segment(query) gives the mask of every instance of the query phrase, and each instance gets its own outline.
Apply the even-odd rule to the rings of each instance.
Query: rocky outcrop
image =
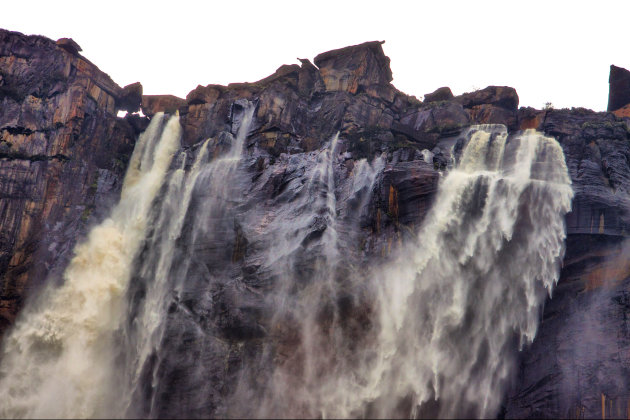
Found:
[[[79,54],[80,48],[72,39],[62,39],[57,42],[38,36],[26,36],[0,29],[0,333],[12,323],[21,306],[45,278],[59,277],[75,243],[90,223],[99,218],[118,193],[125,168],[133,147],[135,134],[133,128],[123,120],[116,118],[117,103],[122,89],[95,66]]]
[[[159,112],[164,112],[173,114],[182,106],[186,105],[186,101],[173,95],[141,95],[141,108],[144,115],[151,117]],[[140,100],[138,104],[140,107]]]
[[[452,99],[454,96],[451,91],[450,87],[442,87],[437,89],[433,92],[424,95],[424,102],[426,103],[440,101],[444,101]]]
[[[609,85],[609,97],[607,111],[614,111],[619,109],[630,103],[630,71],[623,68],[612,65],[610,66]]]
[[[137,82],[132,84],[128,85],[123,88],[119,97],[117,101],[117,108],[124,111],[131,113],[139,112],[143,97],[143,88],[140,82]]]
[[[343,91],[353,94],[359,93],[371,87],[380,86],[387,86],[393,79],[389,64],[389,58],[385,56],[381,46],[384,42],[367,42],[358,46],[348,47],[323,53],[315,57],[314,62],[319,69],[327,91]]]

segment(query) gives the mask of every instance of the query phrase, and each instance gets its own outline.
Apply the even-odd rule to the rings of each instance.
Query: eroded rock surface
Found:
[[[60,274],[75,244],[90,223],[102,216],[109,203],[116,198],[130,153],[133,149],[135,134],[131,126],[124,121],[116,118],[116,100],[122,90],[110,78],[78,53],[78,45],[70,40],[53,41],[39,36],[26,36],[0,29],[0,334],[13,322],[26,297],[52,272]]]

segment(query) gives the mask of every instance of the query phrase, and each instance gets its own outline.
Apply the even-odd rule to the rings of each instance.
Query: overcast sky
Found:
[[[1,3],[0,27],[29,34],[39,34],[52,38],[71,37],[83,48],[82,54],[106,72],[121,86],[138,81],[142,82],[145,94],[172,94],[183,97],[198,85],[217,84],[258,80],[274,72],[280,65],[298,63],[297,58],[309,58],[328,50],[372,40],[385,40],[384,51],[390,57],[395,87],[419,98],[441,86],[450,86],[455,95],[490,85],[506,85],[516,87],[522,106],[543,107],[546,102],[552,102],[556,108],[580,106],[602,111],[607,106],[609,65],[613,64],[630,69],[630,1],[563,1],[557,0],[404,2],[391,0],[369,1],[208,1],[53,1],[6,0]]]

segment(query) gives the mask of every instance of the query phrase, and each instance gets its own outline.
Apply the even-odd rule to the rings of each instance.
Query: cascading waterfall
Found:
[[[565,235],[564,216],[570,209],[573,194],[561,146],[554,140],[531,130],[508,137],[505,126],[472,126],[454,146],[455,167],[442,177],[436,199],[415,238],[376,264],[352,254],[362,233],[361,219],[369,212],[373,192],[386,165],[386,156],[356,162],[345,178],[337,176],[342,165],[338,149],[345,140],[337,133],[321,150],[282,158],[284,163],[258,179],[247,173],[244,145],[253,124],[255,105],[242,103],[230,135],[206,141],[178,154],[180,130],[177,119],[156,115],[135,148],[119,202],[108,219],[91,231],[85,243],[78,246],[61,287],[48,290],[38,304],[26,309],[4,343],[0,382],[0,415],[7,417],[94,417],[105,416],[156,417],[169,413],[183,416],[334,417],[495,416],[513,368],[513,350],[535,338],[541,304],[557,282]],[[227,293],[234,293],[233,304],[263,309],[258,330],[231,330],[230,308],[219,307]],[[235,385],[227,384],[217,392],[212,386],[238,357],[242,358]],[[287,176],[283,192],[270,199],[263,190],[270,176]],[[262,279],[254,292],[244,277],[251,271]],[[219,392],[225,407],[208,403]],[[217,156],[225,139],[230,148]],[[244,238],[248,238],[251,256],[246,255]],[[429,162],[433,156],[427,149],[422,156]],[[256,354],[246,359],[243,347]]]
[[[495,415],[503,396],[502,391],[512,369],[511,350],[515,343],[532,342],[536,332],[541,304],[558,279],[565,235],[564,215],[570,210],[573,194],[562,150],[557,141],[530,130],[507,140],[505,126],[482,126],[471,128],[457,165],[443,180],[435,203],[418,236],[418,244],[403,251],[400,258],[373,278],[379,282],[380,328],[377,359],[372,365],[366,389],[378,397],[377,414],[395,412],[397,397],[407,397],[413,414],[417,404],[425,402],[440,417],[469,416],[486,417]]]
[[[565,235],[564,216],[570,209],[573,194],[562,150],[555,140],[532,131],[508,138],[505,126],[480,126],[471,128],[460,144],[457,166],[441,182],[436,201],[415,242],[401,249],[398,257],[381,268],[372,267],[370,273],[339,278],[337,266],[315,267],[314,272],[306,275],[310,282],[296,293],[294,286],[305,279],[305,274],[283,269],[285,288],[275,291],[281,303],[277,312],[284,317],[275,321],[286,326],[281,334],[296,337],[292,355],[280,360],[257,412],[257,416],[348,417],[457,417],[486,417],[496,415],[513,365],[514,351],[518,343],[532,342],[536,332],[541,304],[558,279]],[[354,309],[346,310],[340,323],[340,314],[344,305],[339,296],[345,292],[355,296]],[[352,332],[343,327],[366,313],[373,316]],[[287,267],[297,265],[303,256],[293,253],[294,259]]]
[[[163,114],[157,114],[140,138],[134,150],[124,182],[120,200],[113,210],[111,216],[90,231],[86,241],[75,248],[75,255],[64,274],[63,286],[46,290],[37,304],[25,309],[4,342],[0,375],[0,417],[80,417],[107,417],[118,413],[118,396],[110,391],[115,390],[117,378],[114,369],[114,335],[123,321],[124,299],[131,273],[132,261],[145,236],[149,211],[168,171],[173,154],[180,146],[180,129],[178,117],[172,117],[167,122]]]
[[[132,304],[129,309],[131,325],[126,330],[126,367],[129,391],[125,393],[127,414],[133,416],[153,416],[155,398],[158,385],[157,372],[162,355],[160,345],[164,332],[165,313],[173,296],[178,301],[182,300],[182,284],[188,276],[192,257],[187,249],[195,247],[197,238],[217,235],[221,227],[216,223],[227,210],[236,171],[241,158],[245,139],[250,129],[256,105],[247,103],[244,107],[235,138],[231,139],[229,150],[220,157],[208,162],[209,139],[205,141],[197,152],[195,161],[187,174],[184,169],[186,153],[182,151],[182,166],[171,174],[167,190],[158,207],[159,216],[155,222],[153,240],[146,245],[142,261],[137,270],[135,282],[145,286],[143,300],[139,309]],[[187,245],[178,247],[178,240],[181,240],[185,222],[190,233],[186,238]],[[193,198],[197,201],[193,212],[189,212]],[[141,409],[133,404],[138,401],[143,401]],[[142,395],[148,392],[151,396]],[[141,382],[148,381],[148,385]]]

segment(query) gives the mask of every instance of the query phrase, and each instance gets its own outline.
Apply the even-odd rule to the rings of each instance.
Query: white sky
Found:
[[[282,64],[298,64],[297,57],[310,59],[324,51],[373,40],[385,40],[384,51],[391,59],[395,87],[419,98],[441,86],[450,86],[455,95],[490,85],[507,85],[517,88],[521,106],[543,107],[546,102],[552,102],[556,108],[582,106],[602,112],[607,106],[609,65],[613,64],[630,69],[630,0],[567,1],[555,0],[452,1],[410,2],[389,0],[369,1],[318,0],[314,1],[170,1],[51,1],[3,0],[0,9],[0,27],[29,34],[40,34],[52,38],[71,37],[83,48],[82,53],[121,86],[138,81],[142,82],[145,94],[172,94],[183,97],[198,85],[254,81],[270,75]]]

